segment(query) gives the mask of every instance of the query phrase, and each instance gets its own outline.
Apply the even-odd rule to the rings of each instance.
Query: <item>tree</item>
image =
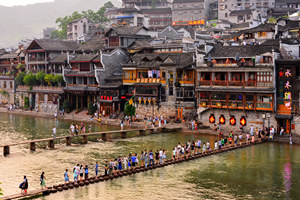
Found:
[[[24,108],[29,108],[29,97],[27,95],[24,99]]]
[[[63,82],[64,82],[63,76],[61,75],[55,75],[53,78],[53,82],[58,84],[59,87],[61,87]]]
[[[18,74],[15,79],[18,86],[19,85],[24,85],[24,81],[23,83],[24,78],[26,75],[26,73],[25,72],[22,72],[18,73]]]
[[[135,114],[135,108],[132,103],[130,106],[130,104],[126,104],[124,110],[125,115],[130,116],[136,115]]]
[[[39,71],[41,72],[38,72],[36,76],[36,80],[40,82],[41,85],[44,85],[44,79],[46,75],[43,71]]]
[[[23,82],[26,84],[24,85],[30,86],[34,86],[36,83],[36,75],[35,75],[30,72],[30,73],[25,76],[23,80]]]
[[[77,11],[73,12],[72,15],[63,17],[64,18],[61,17],[57,18],[55,22],[58,26],[60,30],[56,30],[52,32],[51,33],[50,38],[53,39],[58,39],[56,38],[63,39],[67,39],[67,25],[71,22],[75,20],[79,19],[83,17],[87,17],[88,18],[95,23],[99,23],[99,24],[107,22],[108,20],[105,16],[104,14],[107,8],[113,8],[114,6],[110,1],[106,3],[96,12],[90,9],[86,11],[82,11],[82,13],[80,13]]]
[[[44,78],[45,82],[48,83],[49,87],[53,82],[53,78],[54,78],[53,74],[47,74]]]

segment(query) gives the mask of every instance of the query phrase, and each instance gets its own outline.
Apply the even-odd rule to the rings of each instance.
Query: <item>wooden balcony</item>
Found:
[[[178,78],[175,80],[181,84],[194,84],[194,78]]]
[[[209,80],[201,80],[199,81],[198,82],[198,86],[224,86],[231,87],[229,86],[238,87],[256,87],[269,88],[273,86],[273,82],[266,82],[248,81],[227,81],[217,80],[213,81]]]

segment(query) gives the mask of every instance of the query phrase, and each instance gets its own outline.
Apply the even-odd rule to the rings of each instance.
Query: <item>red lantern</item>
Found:
[[[240,119],[240,123],[242,126],[246,126],[247,122],[245,117],[243,117]]]
[[[222,115],[219,119],[219,123],[221,124],[225,124],[226,120],[224,116]]]
[[[230,125],[235,126],[236,125],[236,121],[235,117],[231,117],[230,120]]]
[[[215,118],[212,114],[209,118],[209,122],[211,123],[215,123]]]
[[[101,96],[101,100],[103,100],[103,96]]]

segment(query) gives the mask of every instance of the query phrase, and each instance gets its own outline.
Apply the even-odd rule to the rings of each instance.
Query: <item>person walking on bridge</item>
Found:
[[[52,129],[53,135],[53,139],[57,138],[56,137],[56,129],[54,125]]]
[[[40,177],[41,187],[43,190],[45,188],[46,190],[45,176],[43,171]]]

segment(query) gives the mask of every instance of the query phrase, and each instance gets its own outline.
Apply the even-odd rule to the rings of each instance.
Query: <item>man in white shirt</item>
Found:
[[[55,139],[56,133],[56,129],[53,125],[53,130],[52,128],[53,134],[53,139]]]
[[[159,158],[160,164],[163,164],[163,153],[162,149],[160,149],[159,154]]]

